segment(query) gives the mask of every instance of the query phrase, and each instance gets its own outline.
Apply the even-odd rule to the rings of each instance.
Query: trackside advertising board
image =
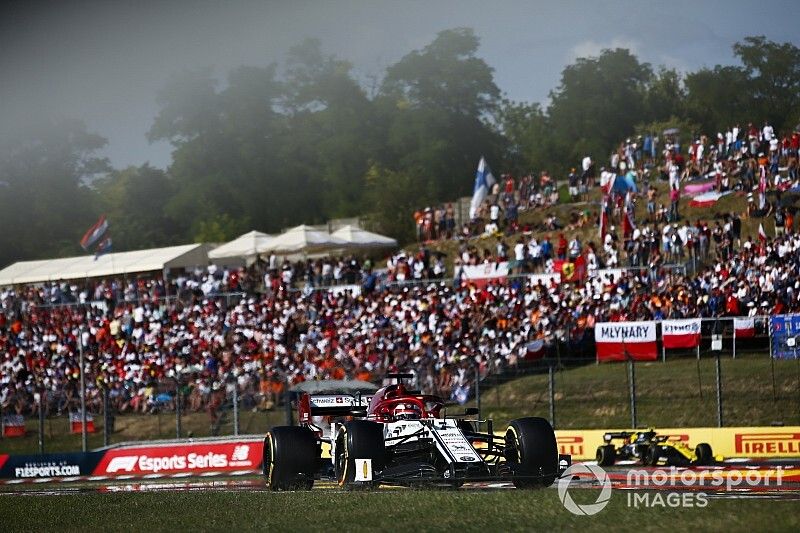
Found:
[[[693,448],[702,441],[710,444],[714,454],[729,458],[800,458],[800,426],[788,426],[786,427],[742,427],[720,428],[656,428],[657,433],[668,435],[671,439],[683,441]],[[631,431],[624,428],[620,429],[594,430],[556,430],[559,453],[572,455],[573,460],[594,460],[598,446],[604,444],[603,434],[609,431]]]
[[[178,444],[160,444],[127,446],[94,452],[35,455],[12,455],[0,454],[0,478],[52,478],[82,476],[106,476],[187,473],[194,474],[250,470],[260,469],[263,456],[263,441],[260,437],[251,439],[243,438],[234,441],[218,442],[190,442]]]
[[[649,361],[657,360],[656,321],[644,321],[640,322],[602,322],[595,325],[595,338],[598,361],[625,361],[629,359]]]
[[[772,338],[771,348],[773,357],[777,359],[790,359],[798,357],[798,350],[800,343],[800,315],[778,315],[770,317],[770,327]]]
[[[93,475],[138,475],[157,474],[219,472],[256,469],[260,467],[263,455],[263,441],[255,440],[242,442],[228,442],[196,443],[168,446],[139,446],[107,450],[94,470]]]
[[[89,452],[87,453],[69,453],[17,455],[10,455],[0,454],[0,478],[13,479],[66,477],[90,475],[102,457],[104,452]]]
[[[666,320],[662,322],[662,339],[664,348],[668,349],[679,348],[692,348],[697,347],[700,341],[701,329],[701,319],[684,319],[682,320]]]

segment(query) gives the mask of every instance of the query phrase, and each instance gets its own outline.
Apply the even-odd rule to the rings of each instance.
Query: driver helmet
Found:
[[[421,408],[416,403],[399,403],[394,407],[393,415],[396,420],[418,420],[422,418]]]

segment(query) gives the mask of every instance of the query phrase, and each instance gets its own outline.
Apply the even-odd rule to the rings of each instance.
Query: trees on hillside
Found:
[[[0,224],[8,230],[0,234],[0,264],[19,259],[80,252],[76,242],[99,213],[106,213],[112,223],[116,250],[199,240],[220,241],[253,228],[274,232],[299,223],[320,223],[332,217],[368,215],[374,227],[401,239],[412,237],[412,210],[471,193],[476,163],[483,154],[496,171],[562,173],[588,155],[601,162],[621,139],[669,125],[711,133],[741,122],[769,120],[780,133],[800,122],[800,54],[794,45],[750,36],[733,46],[741,65],[719,65],[684,74],[650,66],[625,49],[604,50],[596,57],[580,58],[565,67],[547,105],[505,100],[494,80],[493,69],[479,56],[479,39],[471,29],[459,28],[440,32],[429,44],[410,52],[389,67],[370,93],[359,83],[348,60],[326,54],[319,40],[307,39],[291,49],[282,64],[236,67],[220,82],[209,69],[177,73],[157,96],[160,109],[147,136],[152,140],[168,140],[174,148],[172,163],[166,172],[146,166],[115,170],[95,154],[106,142],[75,120],[52,121],[0,147]]]

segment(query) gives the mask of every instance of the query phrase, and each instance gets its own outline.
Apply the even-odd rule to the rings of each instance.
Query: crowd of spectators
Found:
[[[247,268],[209,268],[134,279],[115,278],[8,288],[0,292],[0,406],[4,411],[30,415],[41,409],[53,414],[75,411],[78,403],[79,352],[85,352],[89,409],[99,410],[103,388],[118,412],[150,412],[174,407],[176,382],[187,410],[208,410],[214,417],[234,386],[245,408],[270,409],[287,387],[304,380],[346,377],[378,381],[390,367],[411,370],[423,391],[458,399],[478,371],[483,375],[516,367],[538,341],[552,347],[559,341],[589,338],[595,322],[800,312],[800,236],[795,231],[792,212],[778,201],[713,220],[688,220],[675,209],[655,208],[649,180],[684,180],[720,172],[734,176],[744,192],[797,180],[797,133],[775,144],[764,128],[755,136],[733,132],[716,145],[701,137],[681,168],[678,142],[667,137],[661,153],[654,138],[624,142],[609,160],[616,176],[625,167],[634,170],[635,189],[611,197],[605,206],[611,229],[597,242],[582,243],[574,229],[595,222],[587,211],[563,227],[554,219],[545,219],[549,235],[539,238],[518,222],[511,207],[529,208],[555,201],[556,180],[504,177],[482,208],[501,238],[489,250],[462,238],[455,263],[454,281],[430,282],[446,277],[445,257],[422,246],[417,254],[402,252],[390,257],[380,278],[370,262],[353,257],[322,258],[291,262],[270,257]],[[522,276],[483,286],[460,277],[459,266],[508,261],[518,274],[551,270],[554,259],[573,259],[584,256],[589,276],[575,283],[550,283]],[[453,207],[447,205],[421,212],[421,240],[457,237]],[[604,167],[596,184],[592,160],[587,158],[568,180],[568,190],[576,199],[604,181]],[[775,215],[775,234],[758,239],[742,237],[742,218]],[[648,219],[630,228],[623,220],[639,198],[648,202]],[[760,153],[778,151],[777,167],[763,168]],[[690,275],[664,265],[694,261],[695,272]],[[626,274],[603,274],[602,267],[632,266]],[[754,161],[760,177],[751,181],[748,171]],[[311,290],[339,285],[339,290]],[[464,236],[475,232],[468,223]]]

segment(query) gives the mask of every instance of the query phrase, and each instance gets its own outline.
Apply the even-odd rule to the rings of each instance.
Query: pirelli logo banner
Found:
[[[710,444],[715,455],[727,458],[800,458],[800,426],[788,426],[786,427],[741,427],[719,428],[655,428],[659,434],[666,434],[672,439],[681,441],[693,447],[702,442]],[[604,445],[603,434],[609,431],[631,431],[626,428],[611,428],[603,430],[556,430],[559,453],[572,455],[575,460],[594,460],[598,446]]]

